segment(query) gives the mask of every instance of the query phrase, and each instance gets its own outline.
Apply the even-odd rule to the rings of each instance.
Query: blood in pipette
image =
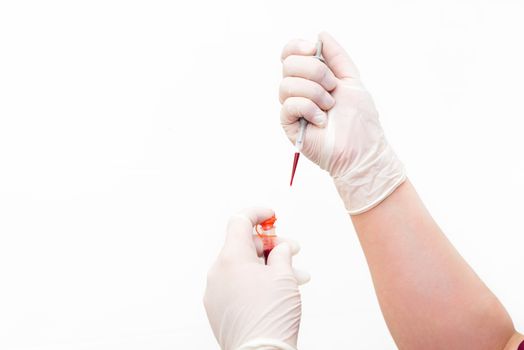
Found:
[[[293,181],[295,174],[296,169],[300,155],[300,153],[295,151],[293,164],[291,178],[290,182],[290,186],[292,186]]]

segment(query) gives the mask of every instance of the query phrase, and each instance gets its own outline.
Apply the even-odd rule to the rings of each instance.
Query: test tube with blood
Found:
[[[274,224],[276,220],[276,216],[272,216],[272,217],[268,219],[257,225],[255,229],[258,235],[261,239],[263,244],[263,253],[265,264],[267,264],[267,260],[270,253],[277,243],[277,236],[276,236]]]

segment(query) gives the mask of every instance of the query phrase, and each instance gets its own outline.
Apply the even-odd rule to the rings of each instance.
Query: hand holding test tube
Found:
[[[309,274],[292,267],[292,256],[298,253],[299,247],[296,241],[277,239],[273,225],[276,219],[272,210],[265,208],[249,208],[235,215],[229,220],[225,243],[218,257],[208,273],[204,303],[211,327],[222,349],[273,349],[296,350],[297,340],[301,314],[301,301],[299,285],[309,281]],[[262,263],[260,258],[262,254],[258,240],[263,241],[266,264]],[[254,227],[262,237],[253,234]]]

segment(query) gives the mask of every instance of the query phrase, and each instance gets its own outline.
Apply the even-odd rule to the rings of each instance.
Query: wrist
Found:
[[[372,150],[365,156],[360,158],[360,161],[352,166],[347,172],[340,176],[332,177],[338,192],[349,214],[354,215],[360,214],[369,210],[381,203],[386,198],[399,186],[406,180],[406,176],[404,167],[387,142],[383,140]]]
[[[279,340],[266,338],[258,338],[245,343],[236,350],[296,350],[296,347],[290,345],[286,343]]]

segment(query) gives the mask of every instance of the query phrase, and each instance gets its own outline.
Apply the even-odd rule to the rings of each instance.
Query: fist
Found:
[[[295,143],[299,130],[299,119],[304,118],[310,123],[306,129],[302,151],[305,156],[335,177],[340,176],[349,171],[353,163],[366,154],[366,150],[378,144],[383,135],[376,110],[371,97],[364,88],[360,80],[358,71],[346,52],[328,33],[321,33],[318,38],[323,44],[322,53],[325,63],[314,57],[316,49],[315,43],[303,40],[292,40],[284,48],[282,53],[283,75],[279,91],[279,98],[282,105],[281,112],[281,124],[290,142]]]

